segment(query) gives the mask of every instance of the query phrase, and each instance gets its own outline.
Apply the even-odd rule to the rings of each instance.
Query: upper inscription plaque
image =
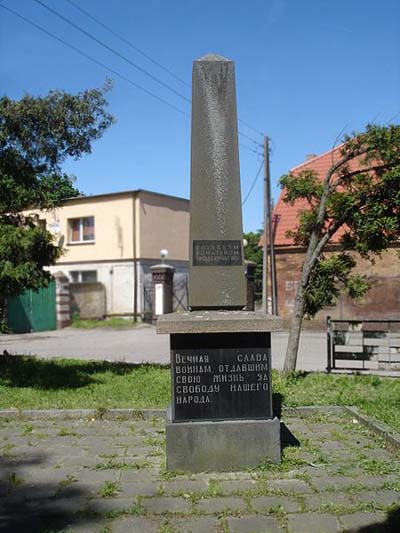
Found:
[[[193,266],[219,266],[242,265],[242,261],[241,240],[193,240]]]

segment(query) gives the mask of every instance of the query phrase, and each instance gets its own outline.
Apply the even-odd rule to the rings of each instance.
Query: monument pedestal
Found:
[[[245,311],[193,311],[189,312],[164,315],[157,321],[157,333],[170,333],[172,386],[172,403],[167,419],[166,433],[167,447],[167,469],[193,472],[237,470],[256,466],[265,461],[280,462],[281,451],[280,440],[280,421],[273,417],[272,404],[271,363],[270,344],[271,331],[281,330],[281,320],[274,316]]]
[[[217,472],[241,470],[258,466],[264,461],[269,461],[273,463],[281,463],[280,421],[276,418],[269,420],[234,420],[176,423],[172,423],[171,412],[169,409],[166,425],[166,470],[175,471],[197,472],[212,471]]]

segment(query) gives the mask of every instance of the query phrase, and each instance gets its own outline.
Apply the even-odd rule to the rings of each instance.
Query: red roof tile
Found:
[[[287,246],[294,245],[293,239],[287,236],[287,232],[296,230],[298,225],[298,217],[300,212],[308,207],[308,202],[305,200],[298,200],[292,205],[284,202],[285,190],[282,190],[273,212],[273,219],[275,223],[275,245],[280,246]],[[318,175],[321,180],[323,180],[328,170],[340,157],[340,151],[341,145],[321,155],[314,157],[291,169],[290,173],[295,175],[304,170],[314,170]],[[338,242],[342,232],[338,233],[332,238],[331,242]],[[353,163],[352,168],[357,166]]]

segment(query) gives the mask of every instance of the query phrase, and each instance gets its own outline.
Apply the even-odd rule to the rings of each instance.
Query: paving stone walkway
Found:
[[[157,418],[147,420],[86,418],[33,419],[0,418],[0,531],[15,532],[186,532],[306,532],[361,532],[400,531],[400,456],[348,415],[340,412],[301,414],[291,412],[283,415],[286,445],[281,466],[262,465],[253,471],[185,475],[164,470],[164,420]]]

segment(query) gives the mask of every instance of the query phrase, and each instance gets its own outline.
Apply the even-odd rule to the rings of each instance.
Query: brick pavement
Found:
[[[385,446],[383,441],[351,419],[351,415],[339,412],[299,413],[292,411],[282,414],[291,442],[284,450],[281,466],[262,465],[253,471],[185,475],[164,471],[164,421],[158,417],[148,420],[85,418],[34,419],[24,418],[0,418],[0,530],[14,532],[163,532],[334,532],[355,531],[373,533],[381,531],[400,531],[400,455]]]

